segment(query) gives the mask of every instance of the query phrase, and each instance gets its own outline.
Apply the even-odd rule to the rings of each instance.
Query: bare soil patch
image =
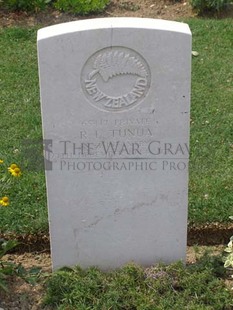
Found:
[[[112,0],[110,4],[102,14],[86,16],[83,17],[65,13],[52,9],[32,14],[25,12],[16,12],[10,13],[0,9],[0,26],[4,27],[11,26],[33,26],[37,25],[46,26],[71,21],[89,18],[110,17],[140,17],[164,19],[171,20],[175,20],[179,18],[183,18],[195,16],[188,1],[184,0],[179,1],[159,0],[161,1],[147,0],[136,0],[132,1],[116,0]]]
[[[42,309],[42,299],[44,294],[43,281],[43,277],[39,280],[37,284],[33,286],[26,282],[22,279],[18,277],[13,276],[10,280],[8,284],[9,293],[7,293],[0,291],[0,308],[7,310],[33,310]],[[13,262],[17,264],[21,264],[28,270],[34,266],[41,267],[41,274],[47,273],[51,273],[51,261],[50,254],[46,253],[25,253],[20,255],[14,254],[8,254],[4,256],[4,260],[9,262]]]
[[[35,13],[19,12],[8,12],[0,8],[0,27],[19,26],[41,26],[41,27],[72,21],[90,18],[111,17],[135,17],[152,18],[170,20],[180,20],[196,16],[197,15],[192,9],[189,0],[161,0],[157,1],[153,0],[136,0],[132,1],[122,0],[111,0],[110,4],[103,13],[95,15],[83,16],[79,16],[62,12],[51,8],[46,10]],[[233,5],[230,5],[225,12],[215,13],[216,14],[210,13],[209,16],[217,18],[233,17]]]
[[[211,246],[227,244],[230,238],[233,234],[233,223],[209,223],[201,225],[188,225],[188,232],[187,245],[190,246],[198,245],[207,246]],[[50,253],[50,245],[49,234],[45,233],[31,234],[16,234],[12,233],[8,234],[2,233],[0,231],[0,238],[7,240],[17,240],[20,244],[12,251],[15,253],[22,254],[26,252],[37,252]]]

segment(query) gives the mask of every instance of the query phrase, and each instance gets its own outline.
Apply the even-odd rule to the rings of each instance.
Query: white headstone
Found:
[[[107,18],[86,20],[51,26],[38,31],[38,48],[42,112],[46,157],[46,175],[53,268],[77,264],[82,267],[97,266],[103,269],[115,268],[131,261],[147,266],[159,261],[167,263],[181,259],[185,261],[187,229],[188,162],[191,53],[191,34],[187,24],[153,19],[125,18]]]

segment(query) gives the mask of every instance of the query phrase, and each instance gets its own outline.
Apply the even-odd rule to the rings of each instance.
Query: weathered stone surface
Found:
[[[116,268],[131,260],[146,266],[159,261],[170,262],[185,258],[187,227],[187,207],[189,124],[191,52],[191,32],[186,24],[159,20],[130,18],[107,18],[73,22],[41,29],[38,33],[38,48],[42,112],[46,159],[46,173],[53,266],[55,269],[64,265],[98,266],[103,269]]]

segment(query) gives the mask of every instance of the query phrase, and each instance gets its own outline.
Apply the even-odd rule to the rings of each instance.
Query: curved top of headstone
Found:
[[[38,40],[46,39],[50,37],[57,36],[78,31],[83,31],[100,29],[113,28],[136,28],[153,29],[165,31],[178,32],[186,34],[191,35],[191,32],[188,25],[184,23],[172,21],[163,20],[159,19],[141,18],[127,17],[117,17],[113,18],[104,18],[90,19],[59,24],[43,28],[38,31]]]

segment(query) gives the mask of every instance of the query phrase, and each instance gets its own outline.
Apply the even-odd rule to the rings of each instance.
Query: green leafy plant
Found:
[[[226,248],[225,248],[224,252],[228,254],[224,257],[224,263],[225,261],[224,266],[226,268],[233,268],[233,236],[231,236],[230,240]],[[232,220],[233,220],[233,216],[228,217]]]
[[[7,287],[6,282],[7,277],[14,274],[16,265],[14,263],[3,261],[2,258],[5,254],[14,248],[18,245],[18,242],[14,240],[4,241],[6,240],[1,239],[0,242],[0,289],[7,291]]]
[[[109,0],[57,0],[54,5],[58,9],[62,11],[78,14],[82,15],[86,15],[92,13],[97,13],[102,12],[109,3]]]
[[[231,1],[229,0],[191,0],[191,4],[194,10],[195,10],[200,14],[202,14],[211,11],[220,11],[224,9]]]
[[[52,2],[52,0],[3,0],[2,2],[2,6],[10,10],[16,11],[14,10],[27,11],[35,11],[44,10],[48,4]]]
[[[233,236],[231,236],[230,240],[227,246],[224,250],[225,254],[226,254],[223,259],[224,263],[224,267],[227,269],[232,271],[233,269]],[[232,220],[233,220],[233,216],[228,217]],[[230,276],[233,278],[233,275]]]
[[[5,254],[12,250],[17,246],[19,245],[19,242],[15,240],[7,240],[1,239],[0,242],[0,289],[1,289],[7,292],[8,291],[7,284],[7,279],[11,276],[15,275],[20,277],[30,284],[35,284],[37,281],[38,275],[40,274],[41,268],[37,267],[33,267],[29,270],[28,271],[20,264],[16,264],[13,262],[9,262],[2,259]]]
[[[140,9],[140,6],[136,4],[132,1],[122,1],[124,2],[120,2],[119,5],[120,8],[125,10],[132,11],[136,11]]]
[[[233,268],[233,236],[231,236],[230,241],[224,251],[227,253],[225,260],[224,258],[225,264],[224,262],[224,267],[228,268],[229,267]]]

